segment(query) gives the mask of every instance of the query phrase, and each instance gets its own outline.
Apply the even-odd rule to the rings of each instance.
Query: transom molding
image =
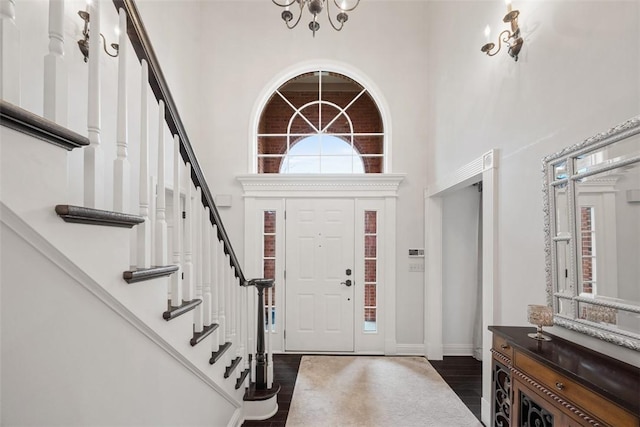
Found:
[[[252,174],[238,176],[237,180],[241,183],[245,197],[321,197],[325,196],[336,197],[397,197],[397,191],[400,184],[405,178],[405,174],[365,174],[361,175],[345,174],[288,174],[284,175],[276,174]]]

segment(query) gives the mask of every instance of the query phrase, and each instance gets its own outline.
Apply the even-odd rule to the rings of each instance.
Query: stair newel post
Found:
[[[121,47],[118,52],[118,77],[117,100],[117,145],[116,158],[114,161],[114,190],[113,194],[114,200],[113,206],[115,212],[129,212],[130,200],[130,167],[128,157],[128,110],[127,106],[128,102],[127,97],[127,51],[126,47],[127,39],[127,19],[125,11],[121,8],[119,11],[119,46]]]
[[[68,78],[66,65],[64,59],[64,0],[49,0],[49,23],[48,21],[49,39],[48,53],[44,59],[44,93],[43,116],[63,126],[67,126],[67,99],[68,87],[67,80]]]
[[[173,179],[172,212],[173,216],[172,233],[172,248],[173,254],[172,263],[179,268],[171,277],[171,296],[172,306],[180,306],[183,300],[182,287],[182,271],[181,267],[182,263],[181,257],[182,253],[181,242],[182,217],[181,200],[181,181],[180,172],[182,164],[180,153],[180,141],[178,135],[174,135],[173,146]]]
[[[256,361],[255,386],[256,390],[266,390],[269,388],[268,381],[268,360],[265,351],[265,322],[264,315],[265,311],[264,296],[264,290],[273,287],[273,279],[254,279],[249,282],[250,285],[254,285],[258,292],[257,332],[256,337]]]
[[[155,266],[162,266],[167,265],[168,261],[167,248],[167,234],[166,209],[166,193],[165,170],[165,106],[164,101],[160,100],[159,105],[158,154],[156,194],[156,213],[155,236]]]
[[[20,104],[20,32],[15,22],[15,0],[1,0],[0,4],[0,98],[19,106]]]
[[[210,243],[211,253],[209,258],[211,266],[211,313],[213,323],[219,323],[218,314],[219,309],[218,304],[219,283],[217,279],[218,275],[218,270],[220,267],[218,261],[218,248],[219,250],[217,235],[218,237],[218,227],[214,224],[212,227],[210,238]],[[219,344],[217,335],[219,331],[215,330],[216,336],[213,341],[215,347]]]
[[[202,227],[202,222],[203,212],[201,187],[197,187],[196,192],[193,223],[195,230],[193,245],[196,254],[195,259],[195,296],[198,300],[203,298],[203,263],[206,261],[203,259],[202,242],[202,236],[203,232]],[[203,331],[203,317],[202,304],[199,304],[194,311],[194,332],[198,333]]]
[[[212,323],[211,318],[212,309],[211,306],[211,253],[211,222],[210,209],[207,205],[204,210],[204,215],[202,219],[203,235],[202,239],[203,261],[203,322],[206,327]]]
[[[137,267],[142,269],[151,267],[151,230],[152,222],[150,218],[150,189],[149,166],[149,125],[148,88],[148,68],[147,61],[143,59],[141,62],[141,92],[140,115],[140,149],[139,172],[139,212],[145,221],[136,227],[137,239],[137,258],[136,263]]]
[[[88,137],[91,144],[84,149],[84,201],[85,207],[102,209],[104,204],[104,163],[101,145],[101,108],[100,67],[101,37],[90,37],[89,42],[88,75]],[[89,6],[89,11],[91,18],[91,33],[96,35],[100,34],[100,0],[95,0]]]
[[[193,185],[191,179],[191,165],[187,162],[186,169],[186,183],[185,208],[184,233],[184,279],[183,283],[184,289],[184,298],[189,301],[194,299],[193,290],[193,265],[192,232],[193,221],[192,217],[193,213]]]

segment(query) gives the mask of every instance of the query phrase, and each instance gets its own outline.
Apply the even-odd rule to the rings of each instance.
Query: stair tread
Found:
[[[129,283],[134,283],[149,280],[160,277],[167,276],[175,272],[180,268],[176,265],[168,265],[166,266],[158,266],[147,268],[142,269],[128,270],[123,272],[123,279]]]
[[[250,368],[245,368],[247,369],[243,370],[239,378],[237,379],[235,387],[236,390],[240,388],[244,382],[246,378],[249,374],[250,372]]]
[[[239,356],[233,360],[229,366],[225,368],[224,378],[229,378],[233,372],[239,365],[243,357]]]
[[[204,325],[203,331],[199,332],[195,332],[195,326],[194,324],[194,329],[193,336],[190,341],[191,346],[195,346],[196,345],[203,340],[220,326],[216,323],[212,323],[212,324],[205,326]]]
[[[230,342],[226,342],[226,343],[220,346],[219,347],[217,351],[213,352],[212,351],[212,356],[209,361],[209,363],[213,365],[213,364],[217,362],[227,350],[231,347],[232,343]]]
[[[195,299],[190,301],[183,301],[180,306],[172,306],[170,299],[168,302],[168,309],[163,314],[163,318],[168,321],[173,319],[185,313],[194,309],[198,305],[202,303],[202,300],[198,299]]]
[[[117,212],[96,209],[71,205],[57,205],[55,208],[56,213],[66,222],[117,227],[130,228],[145,221],[141,216]]]
[[[24,109],[7,101],[0,99],[0,116],[2,125],[65,149],[69,151],[73,149],[87,146],[91,143],[88,138],[54,122]]]
[[[267,400],[277,395],[280,390],[280,385],[274,382],[271,389],[259,390],[255,388],[256,384],[255,383],[251,383],[244,395],[243,400],[246,401],[260,401]]]

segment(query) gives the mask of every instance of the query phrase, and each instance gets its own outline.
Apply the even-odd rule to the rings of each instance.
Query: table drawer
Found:
[[[596,393],[586,388],[565,376],[545,366],[534,359],[516,350],[514,357],[513,366],[518,370],[558,397],[574,405],[577,411],[601,420],[605,425],[620,426],[639,426],[639,418]]]
[[[493,349],[506,357],[511,361],[513,357],[513,347],[508,343],[506,339],[496,334],[493,334]]]

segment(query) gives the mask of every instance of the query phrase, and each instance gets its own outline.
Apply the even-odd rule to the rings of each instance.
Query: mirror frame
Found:
[[[636,116],[605,132],[597,134],[581,142],[548,156],[543,159],[543,174],[544,178],[543,193],[544,226],[545,240],[545,261],[547,304],[553,308],[555,325],[595,337],[614,344],[640,351],[640,330],[633,332],[621,330],[577,317],[577,306],[580,302],[640,314],[640,301],[635,301],[630,304],[616,301],[606,301],[581,297],[577,291],[578,285],[578,248],[577,239],[572,238],[577,231],[576,182],[578,178],[574,174],[575,159],[580,155],[591,152],[640,134],[640,116]],[[568,196],[567,202],[568,208],[569,236],[559,236],[556,229],[557,225],[555,196],[554,189],[561,184],[566,184]],[[566,262],[569,283],[564,292],[559,291],[556,272],[557,266],[556,241],[569,241],[569,258]],[[591,171],[588,175],[604,172],[632,164],[640,163],[640,156],[636,153],[633,157],[619,161],[607,162]],[[567,177],[556,180],[554,167],[566,161]],[[559,313],[560,300],[569,304],[569,311],[573,316]]]

